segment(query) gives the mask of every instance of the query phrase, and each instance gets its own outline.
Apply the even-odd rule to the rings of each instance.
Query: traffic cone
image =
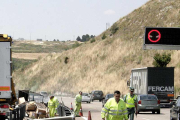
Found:
[[[74,110],[73,111],[72,101],[71,104],[71,108],[70,108],[73,112]]]
[[[91,112],[89,110],[88,116],[88,120],[92,120],[91,116]]]
[[[80,109],[79,115],[82,116],[83,116],[82,106]]]

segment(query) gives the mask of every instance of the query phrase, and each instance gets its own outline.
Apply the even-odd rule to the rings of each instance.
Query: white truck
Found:
[[[132,69],[131,72],[130,80],[128,82],[127,80],[127,85],[131,87],[134,87],[135,91],[133,92],[136,94],[153,94],[157,96],[157,97],[160,101],[160,105],[163,106],[167,106],[171,107],[172,106],[171,101],[171,99],[174,99],[174,67],[162,67],[164,68],[158,67],[146,67],[144,68],[140,68]]]
[[[0,118],[3,119],[8,118],[8,114],[10,111],[11,105],[14,105],[16,101],[17,101],[15,92],[14,87],[14,85],[12,77],[12,56],[11,58],[12,54],[11,49],[12,39],[11,37],[5,34],[0,34]]]

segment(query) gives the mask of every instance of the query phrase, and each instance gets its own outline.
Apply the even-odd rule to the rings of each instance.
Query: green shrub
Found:
[[[117,25],[117,23],[114,23],[111,28],[110,30],[112,34],[115,34],[119,28]]]
[[[12,71],[15,71],[20,69],[22,71],[29,65],[37,61],[38,60],[33,60],[19,59],[13,58],[12,61],[13,62],[12,67]]]
[[[105,32],[102,37],[103,40],[106,39],[107,35],[106,37]]]
[[[80,46],[82,44],[78,44],[80,43],[76,41],[75,44],[74,43],[72,47],[75,48]]]
[[[166,67],[167,65],[171,60],[171,54],[162,53],[164,54],[160,55],[158,52],[156,55],[155,53],[153,64],[155,67]]]
[[[90,41],[91,43],[95,42],[95,40],[94,38]]]
[[[67,64],[69,61],[69,57],[65,57],[64,63]]]

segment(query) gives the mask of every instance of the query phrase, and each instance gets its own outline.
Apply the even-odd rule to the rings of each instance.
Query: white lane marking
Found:
[[[85,117],[81,117],[85,120],[87,120],[87,118]]]

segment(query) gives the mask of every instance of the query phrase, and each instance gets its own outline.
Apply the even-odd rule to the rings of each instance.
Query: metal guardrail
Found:
[[[62,104],[60,104],[57,110],[57,113],[60,115],[55,117],[49,118],[35,119],[32,120],[75,120],[75,116],[73,111],[71,110],[66,106]],[[33,119],[28,119],[31,120]]]
[[[62,104],[60,104],[57,110],[57,112],[61,118],[58,119],[61,120],[62,119],[63,120],[67,120],[65,119],[70,120],[75,120],[75,116],[73,111],[66,106]]]
[[[73,111],[69,108],[66,106],[62,104],[60,104],[57,110],[57,111],[59,115],[60,116],[58,116],[51,118],[44,118],[40,120],[75,120],[75,116]],[[7,113],[8,119],[9,120],[23,120],[25,116],[26,110],[26,104],[20,104],[20,105],[12,110],[11,110]],[[28,118],[28,120],[33,120],[30,118]]]

